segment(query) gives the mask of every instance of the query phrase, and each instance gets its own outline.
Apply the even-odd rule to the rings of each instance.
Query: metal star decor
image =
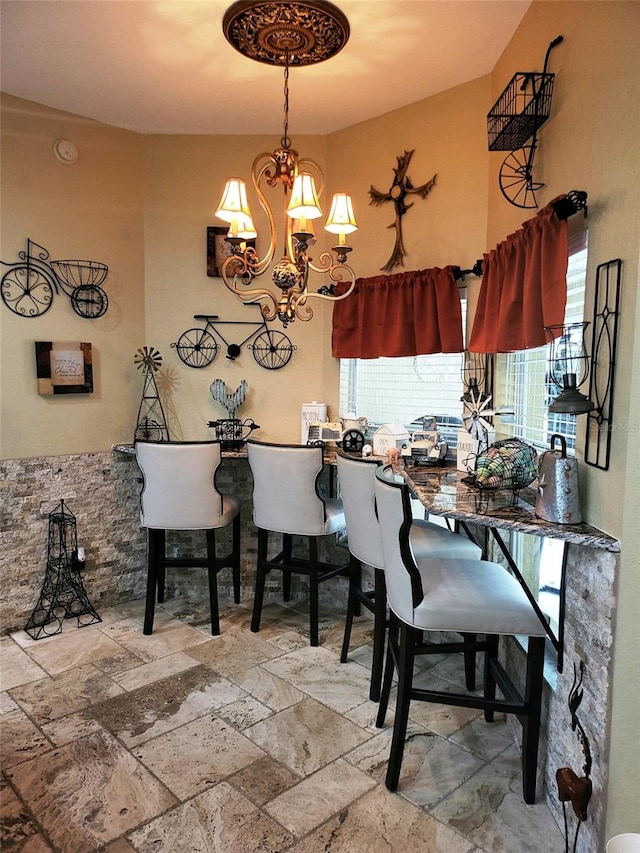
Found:
[[[406,253],[403,243],[402,226],[402,217],[415,202],[407,204],[405,199],[409,195],[417,195],[424,200],[435,184],[436,174],[427,182],[415,188],[407,175],[407,171],[414,151],[405,151],[403,155],[397,157],[397,166],[394,170],[394,179],[389,191],[383,193],[371,186],[369,191],[370,199],[370,205],[378,206],[386,202],[393,201],[395,209],[395,220],[387,227],[395,229],[396,237],[393,251],[388,261],[380,270],[390,272],[395,266],[404,266],[403,260]]]

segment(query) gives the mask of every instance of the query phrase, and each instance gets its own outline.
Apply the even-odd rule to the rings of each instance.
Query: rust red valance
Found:
[[[469,345],[469,351],[484,353],[502,353],[538,347],[548,342],[543,327],[563,323],[566,299],[566,276],[568,260],[568,229],[566,219],[558,219],[551,202],[483,258],[483,277]]]
[[[354,291],[349,297],[334,304],[333,311],[332,353],[335,358],[365,358],[409,356],[423,354],[460,352],[463,348],[461,304],[452,266],[443,269],[437,268],[357,279]]]

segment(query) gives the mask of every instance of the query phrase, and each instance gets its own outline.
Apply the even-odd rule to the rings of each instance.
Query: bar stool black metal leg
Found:
[[[377,702],[380,700],[383,671],[386,630],[386,587],[383,569],[374,569],[374,629],[372,666],[369,697],[371,701]]]
[[[148,564],[147,585],[143,633],[149,636],[152,632],[154,619],[155,603],[157,592],[157,566],[160,555],[158,549],[158,537],[157,535],[160,531],[153,529],[148,529]]]
[[[211,624],[211,631],[212,635],[220,635],[218,595],[217,588],[217,575],[216,552],[215,529],[206,530],[207,562]]]
[[[466,688],[471,691],[475,691],[476,679],[476,671],[475,667],[476,661],[476,654],[474,649],[470,651],[465,651],[464,654],[465,678]],[[463,633],[462,636],[465,642],[476,643],[477,635],[473,633]]]
[[[254,600],[251,628],[251,632],[258,632],[260,627],[261,613],[263,602],[265,581],[268,569],[265,565],[267,555],[268,539],[268,532],[263,529],[258,529],[258,537],[257,560]]]
[[[291,563],[292,553],[292,536],[289,534],[283,534],[283,546],[282,550],[283,558],[282,562],[285,566]],[[283,600],[286,602],[290,601],[291,595],[291,586],[292,574],[290,570],[283,571],[282,585],[283,583]]]
[[[309,577],[310,607],[310,646],[318,646],[319,642],[319,600],[318,577],[318,552],[317,541],[315,537],[311,537],[309,541],[309,560],[310,564]]]
[[[536,795],[536,782],[542,694],[544,674],[544,659],[545,637],[530,637],[528,643],[527,668],[525,695],[526,716],[522,718],[523,731],[522,738],[522,760],[523,796],[526,803],[531,804],[535,803]]]
[[[384,725],[392,685],[395,666],[393,650],[394,645],[397,646],[397,642],[399,625],[398,621],[394,614],[390,612],[389,623],[389,627],[387,641],[387,652],[379,706],[375,726],[381,729]]]
[[[166,535],[165,530],[158,529],[154,531],[154,540],[156,573],[157,603],[164,603],[165,595],[165,588],[166,572],[164,562],[166,558]]]
[[[362,563],[358,560],[351,560],[350,565],[351,570],[350,577],[350,586],[353,579],[356,591],[353,614],[357,617],[361,615],[362,609],[362,601],[363,597],[362,588]]]
[[[484,685],[484,698],[490,700],[494,700],[496,695],[496,684],[493,666],[495,660],[497,662],[499,643],[499,637],[496,635],[487,635],[486,640],[487,647],[485,654]],[[494,711],[490,709],[485,709],[484,714],[484,718],[486,722],[492,722],[494,718]]]
[[[340,659],[341,663],[346,663],[348,658],[348,653],[355,609],[355,600],[360,583],[361,571],[361,566],[360,561],[352,555],[350,555],[350,570],[348,600],[347,611],[345,623],[345,629]]]
[[[411,697],[415,642],[415,631],[405,624],[401,622],[398,659],[398,677],[397,696],[392,741],[388,766],[385,781],[386,786],[390,791],[395,791],[398,785],[403,755]]]
[[[240,513],[234,519],[232,525],[232,550],[233,556],[232,561],[232,571],[234,595],[234,603],[240,604],[240,535],[241,531],[240,522]]]

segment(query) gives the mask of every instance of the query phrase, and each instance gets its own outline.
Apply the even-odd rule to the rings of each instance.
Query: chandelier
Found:
[[[315,64],[334,56],[349,39],[349,24],[343,12],[325,0],[239,0],[228,9],[223,20],[224,34],[231,45],[243,55],[257,61],[284,68],[284,125],[280,147],[271,153],[263,152],[254,159],[251,173],[252,183],[269,224],[270,240],[266,253],[261,257],[248,241],[254,241],[257,235],[248,202],[246,181],[235,177],[228,179],[215,215],[228,224],[227,242],[231,245],[231,253],[222,265],[221,274],[225,284],[244,304],[259,303],[265,320],[279,319],[285,327],[297,318],[306,322],[314,316],[308,300],[316,298],[336,301],[348,297],[355,287],[355,273],[345,262],[350,249],[345,236],[357,230],[351,199],[347,193],[335,193],[324,228],[338,238],[331,252],[322,252],[316,264],[308,254],[309,245],[316,240],[312,221],[323,215],[318,199],[322,191],[323,176],[319,165],[313,160],[301,158],[292,147],[288,133],[289,111],[289,67]],[[251,287],[256,279],[270,269],[276,253],[277,234],[274,213],[265,195],[265,186],[283,188],[284,224],[282,255],[272,267],[272,281],[277,290]],[[308,292],[308,282],[311,271],[328,275],[330,281],[315,292]],[[343,283],[338,292],[334,286]]]

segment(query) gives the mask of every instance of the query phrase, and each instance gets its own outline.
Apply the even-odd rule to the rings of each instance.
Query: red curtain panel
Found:
[[[469,351],[484,353],[503,353],[543,346],[548,340],[544,327],[563,323],[566,299],[566,276],[568,260],[568,221],[559,219],[554,210],[551,202],[516,232],[510,235],[493,250],[483,257],[483,277],[469,345]]]
[[[365,358],[411,356],[422,354],[460,352],[463,348],[461,305],[453,266],[357,279],[354,291],[349,297],[334,304],[333,313],[332,354],[334,358]]]

